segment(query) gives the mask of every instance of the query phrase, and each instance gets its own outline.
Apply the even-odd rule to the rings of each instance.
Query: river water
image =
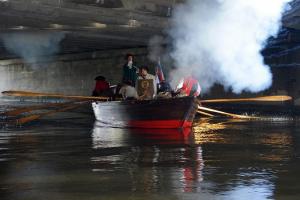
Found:
[[[168,130],[118,129],[98,126],[91,113],[83,110],[74,111],[45,117],[35,122],[22,126],[2,126],[0,133],[0,199],[20,200],[29,199],[56,199],[60,200],[95,199],[115,200],[156,199],[229,199],[300,199],[300,175],[299,170],[300,158],[300,122],[296,120],[275,117],[264,120],[247,121],[224,119],[196,119],[193,129],[185,129],[180,131]]]

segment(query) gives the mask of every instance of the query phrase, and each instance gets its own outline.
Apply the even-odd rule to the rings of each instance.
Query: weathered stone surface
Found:
[[[90,95],[94,86],[94,78],[98,75],[104,75],[111,84],[116,84],[121,81],[122,71],[122,67],[125,62],[124,57],[129,52],[136,55],[136,62],[140,65],[148,62],[146,49],[141,48],[139,49],[133,49],[99,52],[94,52],[94,54],[88,54],[90,53],[75,55],[77,54],[56,57],[53,61],[46,60],[46,61],[41,60],[37,63],[24,63],[20,60],[12,60],[0,61],[0,75],[1,73],[0,88],[1,91],[8,90],[28,90],[32,91],[57,93],[83,95]]]

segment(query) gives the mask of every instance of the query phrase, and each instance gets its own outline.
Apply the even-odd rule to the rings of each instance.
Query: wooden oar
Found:
[[[221,111],[205,107],[201,106],[198,106],[198,109],[202,111],[202,110],[210,112],[217,113],[222,115],[229,116],[234,118],[245,119],[259,119],[259,117],[255,117],[243,115],[239,115],[231,113]]]
[[[109,100],[109,97],[105,97],[83,96],[65,95],[59,94],[45,93],[41,93],[25,91],[16,91],[10,90],[12,91],[3,91],[2,94],[8,96],[26,97],[50,97],[61,98],[74,99],[87,100],[91,100],[104,101]]]
[[[74,104],[66,106],[60,109],[43,113],[39,114],[35,114],[20,118],[15,121],[15,124],[18,125],[22,125],[29,122],[39,119],[45,116],[52,115],[56,113],[62,112],[74,109],[82,105],[83,104],[90,102],[91,101],[87,101],[80,104]]]
[[[62,107],[67,105],[72,104],[76,102],[81,102],[79,101],[71,101],[73,102],[57,103],[50,103],[42,105],[37,105],[24,107],[18,108],[2,113],[2,115],[7,116],[16,116],[26,112],[32,112],[30,111],[45,109],[55,107]]]
[[[228,99],[216,99],[200,100],[201,103],[218,103],[235,102],[279,102],[288,101],[292,100],[292,97],[283,95],[279,96],[267,96],[252,98],[246,98]]]
[[[205,116],[212,117],[214,117],[214,115],[210,114],[209,113],[198,110],[197,109],[197,113],[201,114]]]

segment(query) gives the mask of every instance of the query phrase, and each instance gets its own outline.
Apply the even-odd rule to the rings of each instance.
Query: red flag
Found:
[[[157,66],[156,67],[156,76],[160,84],[162,81],[165,81],[165,79],[162,69],[162,67],[159,59]]]

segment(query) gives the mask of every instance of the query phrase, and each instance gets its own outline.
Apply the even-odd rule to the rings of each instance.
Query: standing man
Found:
[[[131,82],[133,87],[135,87],[135,85],[137,78],[137,67],[134,65],[133,60],[134,58],[132,54],[127,54],[126,57],[127,62],[124,64],[123,69],[123,73],[122,82],[126,82],[130,81]]]
[[[139,77],[138,75],[136,86],[140,99],[149,100],[154,98],[157,92],[156,82],[155,79],[156,79],[154,75],[147,73],[149,72],[149,68],[147,66],[143,66],[139,68]]]

